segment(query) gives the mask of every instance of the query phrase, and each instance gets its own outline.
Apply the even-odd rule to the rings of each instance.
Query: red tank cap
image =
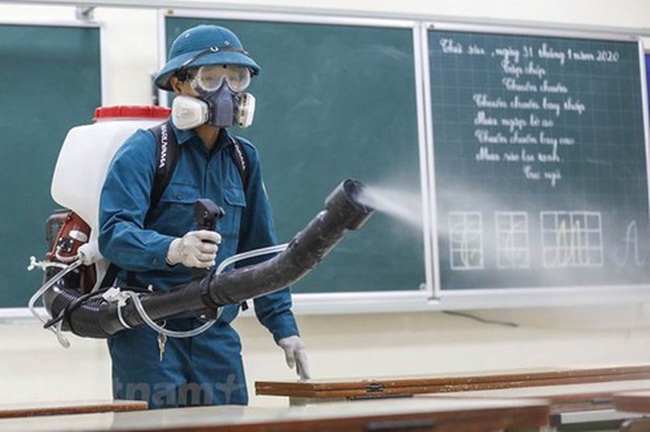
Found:
[[[93,121],[115,119],[135,118],[140,119],[165,119],[169,117],[171,113],[171,109],[165,107],[144,105],[140,106],[134,105],[126,106],[118,106],[98,107],[95,111]]]

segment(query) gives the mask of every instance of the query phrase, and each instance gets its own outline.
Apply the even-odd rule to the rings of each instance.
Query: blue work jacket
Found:
[[[110,165],[101,196],[99,248],[103,256],[121,268],[119,279],[125,281],[125,271],[133,272],[138,285],[144,287],[152,285],[157,292],[191,281],[191,269],[179,264],[172,266],[165,263],[170,241],[198,228],[194,218],[194,206],[198,198],[208,198],[225,210],[225,216],[217,221],[217,231],[223,236],[217,255],[217,265],[226,258],[238,253],[276,244],[271,210],[263,183],[258,153],[252,144],[239,137],[247,164],[247,186],[244,191],[242,177],[226,146],[232,145],[227,130],[222,128],[212,151],[208,151],[194,130],[182,131],[172,126],[179,145],[179,159],[172,177],[159,202],[145,221],[149,208],[151,191],[156,167],[156,147],[152,133],[145,130],[139,130],[120,147]],[[275,341],[299,333],[291,309],[290,288],[254,299],[255,312],[259,320],[273,334]],[[220,322],[231,322],[238,313],[239,305],[227,305],[220,316]]]

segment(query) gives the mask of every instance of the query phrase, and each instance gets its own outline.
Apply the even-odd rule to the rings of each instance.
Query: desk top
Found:
[[[597,410],[615,409],[615,400],[620,393],[629,394],[648,394],[648,412],[650,412],[650,380],[640,380],[638,381],[618,381],[595,383],[577,384],[535,387],[529,387],[457,392],[417,395],[416,398],[485,398],[514,399],[530,398],[546,400],[550,405],[552,414]]]
[[[267,430],[271,427],[282,431],[322,429],[368,430],[371,425],[377,429],[388,425],[406,427],[436,427],[436,431],[483,431],[487,429],[530,428],[548,425],[549,407],[545,402],[533,400],[465,399],[460,398],[417,400],[401,399],[359,401],[355,403],[342,402],[308,406],[277,408],[268,408],[233,406],[204,407],[115,413],[85,414],[0,420],[0,432],[10,431],[51,432],[74,431],[155,431],[170,429],[189,432],[226,431],[230,432]]]
[[[148,408],[147,402],[143,401],[113,400],[90,400],[88,401],[71,401],[27,403],[0,404],[0,418],[26,417],[47,415],[113,412],[144,410]]]
[[[255,382],[256,394],[309,398],[349,398],[412,395],[417,394],[485,390],[509,388],[545,386],[650,379],[650,365],[621,365],[619,366],[585,366],[527,369],[496,370],[483,372],[438,374],[433,376],[409,376],[378,378],[326,380],[260,382]]]

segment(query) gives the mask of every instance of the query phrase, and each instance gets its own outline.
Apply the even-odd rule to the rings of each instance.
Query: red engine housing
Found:
[[[54,238],[48,240],[50,243],[50,251],[45,255],[46,259],[53,262],[70,263],[77,259],[78,250],[80,246],[88,242],[91,230],[90,226],[74,212],[69,211],[56,213],[49,218],[47,224],[47,232],[52,233],[58,224],[60,225]],[[95,284],[97,278],[95,265],[79,267],[78,272],[79,279],[78,284],[79,291],[83,293],[87,293],[91,291]]]

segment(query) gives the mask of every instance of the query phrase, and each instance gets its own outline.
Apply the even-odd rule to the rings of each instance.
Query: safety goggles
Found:
[[[222,86],[224,80],[230,89],[235,92],[242,92],[250,85],[251,79],[251,74],[249,69],[245,67],[229,65],[206,65],[198,68],[190,80],[191,84],[196,91],[203,92],[210,92],[215,91]]]

